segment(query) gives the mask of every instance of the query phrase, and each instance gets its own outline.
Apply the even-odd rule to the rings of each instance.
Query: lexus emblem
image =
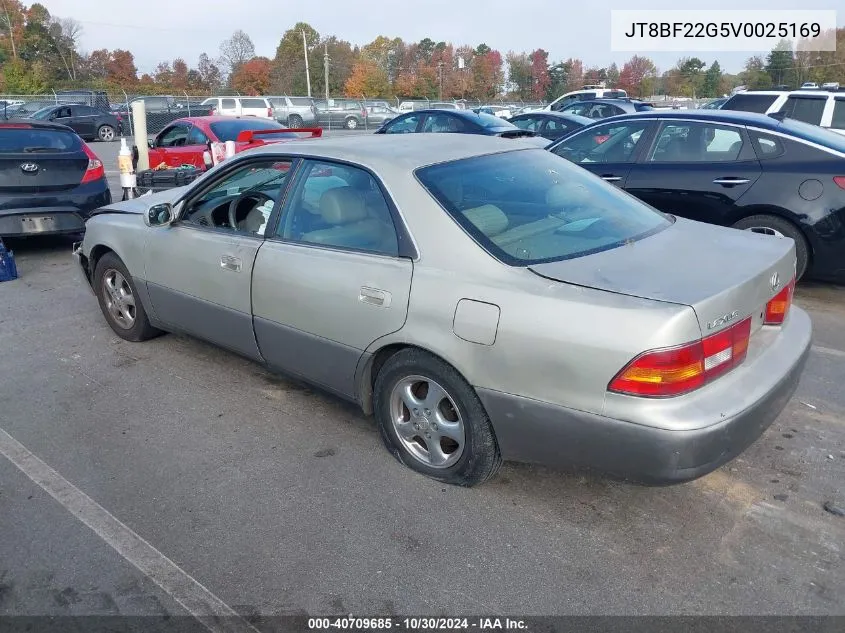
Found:
[[[23,163],[20,167],[23,172],[29,173],[33,173],[38,171],[39,167],[36,163]]]
[[[781,284],[779,275],[776,271],[770,278],[771,289],[774,291],[778,290]]]

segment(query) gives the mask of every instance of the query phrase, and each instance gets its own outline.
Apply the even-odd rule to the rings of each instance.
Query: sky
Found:
[[[239,28],[248,33],[255,44],[257,54],[272,57],[283,32],[301,20],[308,23],[322,35],[333,35],[361,46],[382,35],[415,42],[426,37],[459,45],[484,43],[504,54],[511,50],[529,52],[537,48],[547,49],[551,61],[581,58],[585,67],[624,63],[633,53],[610,51],[609,29],[611,9],[712,9],[717,20],[720,9],[792,10],[799,9],[839,9],[837,24],[845,27],[845,3],[841,0],[812,0],[811,6],[799,7],[797,0],[710,0],[695,7],[676,0],[606,0],[602,2],[546,0],[393,0],[387,3],[352,0],[322,0],[299,2],[272,0],[140,0],[134,3],[123,0],[40,0],[53,16],[72,17],[82,24],[81,50],[124,48],[133,52],[139,72],[151,72],[159,62],[181,57],[192,67],[202,51],[216,58],[220,43]],[[691,53],[709,64],[717,58],[724,72],[739,72],[752,52],[718,53]],[[671,68],[684,53],[653,53],[642,51],[663,71]]]

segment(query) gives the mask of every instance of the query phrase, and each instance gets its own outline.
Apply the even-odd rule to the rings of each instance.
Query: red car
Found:
[[[301,138],[300,133],[309,133],[312,138],[322,136],[322,128],[289,129],[274,121],[249,117],[218,116],[182,117],[167,125],[149,144],[149,165],[152,170],[163,163],[170,167],[178,167],[184,165],[192,165],[199,169],[206,169],[203,153],[210,149],[211,143],[223,143],[227,141],[236,141],[236,153],[266,144],[286,141]]]

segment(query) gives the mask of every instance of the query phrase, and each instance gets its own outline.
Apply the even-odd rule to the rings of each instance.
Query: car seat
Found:
[[[396,252],[396,235],[394,227],[375,217],[367,207],[363,193],[351,186],[331,189],[323,193],[320,199],[320,213],[323,220],[329,227],[304,234],[301,239],[305,242],[366,250],[374,250],[382,252]]]

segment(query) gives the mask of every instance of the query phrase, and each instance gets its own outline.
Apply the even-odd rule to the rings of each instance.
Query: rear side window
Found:
[[[822,116],[826,103],[826,97],[818,98],[799,96],[790,96],[784,105],[780,108],[779,112],[790,118],[814,125],[820,125]]]
[[[609,187],[583,169],[548,151],[537,149],[486,155],[444,163],[416,170],[417,178],[449,214],[477,243],[494,257],[511,266],[523,266],[577,257],[616,248],[658,232],[672,224],[667,217],[615,187]]]
[[[721,109],[741,111],[765,114],[768,109],[777,100],[777,95],[745,94],[737,94],[730,98],[722,107]]]
[[[81,151],[82,146],[80,138],[75,133],[58,130],[24,128],[0,127],[0,153],[4,154],[15,153],[22,153],[35,155],[40,154]]]
[[[831,127],[835,129],[845,129],[845,98],[838,98],[834,100],[834,107],[832,117]]]
[[[235,99],[228,98],[224,98],[223,100],[222,98],[222,103],[221,107],[227,109],[235,108],[237,104],[236,103]]]
[[[345,105],[345,109],[348,110],[359,110],[361,109],[361,105],[355,102],[347,102]]]
[[[263,99],[242,99],[241,101],[242,107],[249,108],[266,108],[267,106]]]
[[[312,106],[312,99],[305,97],[290,97],[290,101],[293,106]]]
[[[752,145],[759,160],[775,158],[783,154],[785,150],[782,142],[775,136],[757,132],[753,130],[749,130],[749,135],[751,139]]]

